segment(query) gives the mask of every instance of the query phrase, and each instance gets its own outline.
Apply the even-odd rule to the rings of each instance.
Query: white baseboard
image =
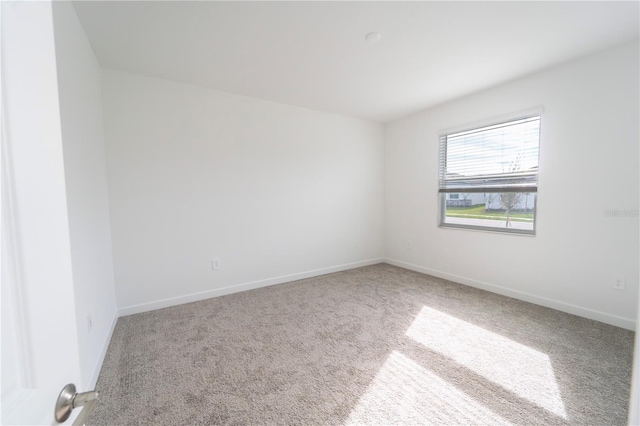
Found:
[[[383,262],[396,266],[418,272],[466,285],[521,300],[590,319],[631,330],[635,330],[636,326],[636,320],[618,316],[556,300],[543,297],[472,279],[444,272],[389,258],[385,258]]]
[[[254,281],[196,293],[139,304],[124,307],[119,309],[118,313],[120,317],[154,310],[193,302],[244,291],[298,280],[327,274],[356,268],[385,262],[383,258],[375,258],[367,260],[346,264],[276,277],[262,280]]]
[[[96,384],[111,340],[118,318],[118,312],[116,311],[113,318],[111,326],[106,338],[102,349],[94,372],[90,380],[85,389],[95,389]]]

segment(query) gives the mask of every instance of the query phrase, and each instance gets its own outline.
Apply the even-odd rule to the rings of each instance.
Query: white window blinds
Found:
[[[498,124],[455,133],[441,135],[440,139],[439,192],[444,193],[533,192],[537,191],[540,114]]]

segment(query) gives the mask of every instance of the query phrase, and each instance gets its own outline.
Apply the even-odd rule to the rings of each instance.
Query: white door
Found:
[[[58,394],[65,384],[79,381],[79,361],[64,173],[53,26],[51,2],[2,1],[1,5],[2,83],[2,161],[1,165],[2,217],[1,307],[2,311],[1,424],[55,424],[54,407]]]

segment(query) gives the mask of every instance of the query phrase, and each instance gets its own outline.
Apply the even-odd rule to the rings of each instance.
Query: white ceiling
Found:
[[[105,67],[199,85],[264,99],[382,122],[386,122],[431,106],[594,52],[639,38],[639,2],[245,2],[74,2],[76,9],[99,61]],[[376,43],[366,42],[365,35],[373,30],[382,33],[382,39]]]

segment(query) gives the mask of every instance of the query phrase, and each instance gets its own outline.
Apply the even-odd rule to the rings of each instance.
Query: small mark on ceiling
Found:
[[[378,42],[381,38],[381,34],[377,32],[369,32],[365,37],[366,40],[370,42]]]

